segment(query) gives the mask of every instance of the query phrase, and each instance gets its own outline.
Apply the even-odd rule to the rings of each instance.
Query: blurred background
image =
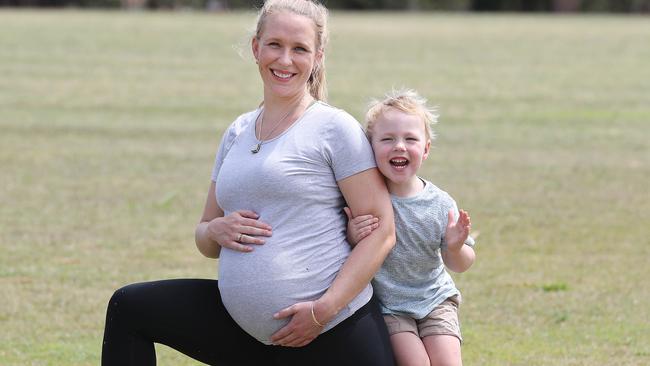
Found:
[[[364,10],[405,10],[482,11],[535,12],[608,12],[625,13],[646,12],[650,11],[650,1],[646,0],[404,0],[325,0],[324,4],[331,9]],[[262,4],[263,0],[0,0],[0,6],[27,7],[88,7],[142,9],[204,9],[212,11],[220,11],[236,9],[249,9]]]
[[[326,52],[330,102],[362,120],[368,100],[396,87],[413,87],[440,109],[435,146],[420,173],[453,196],[471,215],[477,238],[477,261],[467,273],[452,275],[463,294],[461,314],[466,365],[650,365],[650,189],[650,1],[370,1],[326,1],[333,10],[330,19],[331,40]],[[238,115],[258,106],[263,88],[249,50],[255,15],[252,2],[222,1],[0,0],[0,101],[0,365],[99,365],[106,303],[115,289],[131,282],[180,277],[216,278],[218,262],[204,258],[195,249],[193,233],[209,187],[212,162],[223,131]],[[159,365],[199,365],[191,359],[158,345]]]

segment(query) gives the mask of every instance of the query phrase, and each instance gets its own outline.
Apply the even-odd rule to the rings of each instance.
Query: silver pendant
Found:
[[[261,143],[258,143],[252,146],[254,147],[251,148],[251,152],[254,154],[258,153],[260,151],[261,147]]]

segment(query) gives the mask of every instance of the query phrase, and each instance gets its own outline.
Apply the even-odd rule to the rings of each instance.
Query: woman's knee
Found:
[[[137,301],[139,284],[130,284],[116,290],[110,298],[107,308],[107,321],[114,321],[124,317],[128,317]]]

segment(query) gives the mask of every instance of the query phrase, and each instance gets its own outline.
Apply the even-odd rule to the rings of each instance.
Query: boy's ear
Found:
[[[431,144],[431,140],[429,139],[426,144],[425,147],[423,156],[423,160],[427,159],[428,156],[430,151]]]

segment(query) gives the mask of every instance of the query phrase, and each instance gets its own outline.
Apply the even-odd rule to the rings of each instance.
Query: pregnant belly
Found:
[[[299,302],[317,299],[324,293],[334,279],[336,272],[328,273],[322,270],[316,272],[307,260],[294,257],[290,258],[285,258],[277,253],[272,254],[260,249],[250,253],[240,253],[227,250],[222,252],[219,262],[219,287],[223,303],[231,316],[238,323],[241,328],[261,342],[271,345],[270,336],[289,322],[290,318],[278,320],[273,318],[273,314],[287,307]]]

